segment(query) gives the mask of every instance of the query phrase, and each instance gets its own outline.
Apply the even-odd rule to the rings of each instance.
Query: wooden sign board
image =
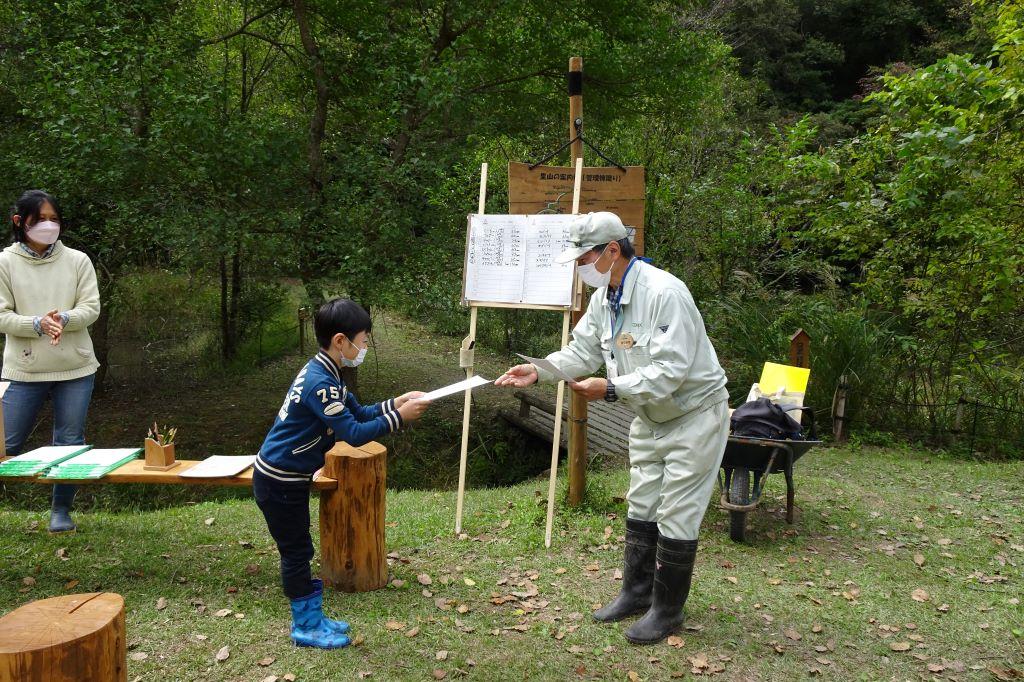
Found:
[[[628,166],[625,171],[613,166],[605,167],[583,167],[579,212],[608,211],[616,213],[626,226],[636,230],[634,242],[637,253],[642,255],[644,251],[645,181],[645,168],[640,166]],[[510,161],[508,170],[509,182],[509,214],[535,214],[543,212],[571,213],[575,176],[574,168],[541,165],[531,169],[529,164]]]

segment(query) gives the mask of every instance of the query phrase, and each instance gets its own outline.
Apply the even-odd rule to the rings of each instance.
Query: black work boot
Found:
[[[678,629],[684,622],[683,607],[689,593],[697,546],[697,540],[675,540],[661,536],[658,542],[653,591],[652,605],[645,615],[625,631],[625,638],[636,644],[653,644],[661,641]]]
[[[51,510],[48,531],[52,533],[61,533],[75,531],[77,527],[69,515],[77,489],[76,485],[56,484],[53,486]]]
[[[654,565],[659,533],[657,523],[627,518],[625,539],[623,581],[620,593],[611,603],[593,613],[595,620],[606,622],[618,621],[629,616],[644,612],[651,606],[651,596],[654,577]]]

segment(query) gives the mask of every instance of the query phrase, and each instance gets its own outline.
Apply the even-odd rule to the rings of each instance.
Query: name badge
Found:
[[[616,337],[615,344],[617,348],[625,350],[633,347],[635,343],[634,337],[629,332],[624,332]]]

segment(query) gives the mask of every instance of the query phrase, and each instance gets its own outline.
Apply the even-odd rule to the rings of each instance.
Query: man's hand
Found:
[[[414,399],[409,399],[400,407],[397,410],[405,422],[410,422],[419,419],[426,410],[431,404],[430,400]]]
[[[51,337],[50,343],[55,346],[59,343],[63,329],[63,322],[57,310],[52,310],[40,319],[40,327],[43,333]]]
[[[532,384],[538,380],[538,375],[535,367],[531,364],[521,364],[511,368],[505,373],[495,380],[494,384],[498,386],[510,386],[518,388],[523,388]]]
[[[604,398],[607,390],[607,379],[596,377],[592,377],[568,385],[572,390],[589,401],[599,400]]]
[[[425,395],[425,393],[421,391],[411,391],[395,398],[395,407],[396,409],[401,407],[409,401],[418,399]]]

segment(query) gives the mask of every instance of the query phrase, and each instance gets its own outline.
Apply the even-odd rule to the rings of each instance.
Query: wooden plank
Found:
[[[200,460],[178,460],[179,465],[168,471],[147,470],[143,468],[145,463],[144,459],[137,459],[129,462],[101,478],[76,480],[64,479],[48,479],[37,476],[7,477],[0,477],[0,481],[25,482],[48,484],[60,483],[83,484],[125,484],[130,483],[192,485],[210,485],[239,487],[252,485],[252,467],[236,476],[220,478],[197,478],[181,477],[180,474],[198,464]],[[312,483],[312,488],[318,490],[331,490],[337,488],[337,480],[321,476]],[[368,451],[367,456],[373,453]]]
[[[638,254],[643,254],[644,239],[645,189],[645,168],[641,166],[627,166],[625,172],[615,167],[582,167],[579,212],[608,211],[616,213],[626,226],[636,230],[634,242]],[[510,162],[508,167],[509,187],[509,214],[534,214],[544,211],[549,212],[553,204],[557,213],[570,213],[576,173],[574,167],[538,166],[531,170],[528,163]]]
[[[502,410],[498,414],[507,421],[541,439],[550,442],[553,434],[553,420],[549,414],[539,411],[532,411],[530,417],[525,419],[520,418],[518,414],[510,411]],[[628,441],[624,438],[616,438],[595,430],[588,430],[588,448],[593,452],[616,454],[628,453]],[[561,449],[567,449],[567,439],[564,432],[561,438]]]

